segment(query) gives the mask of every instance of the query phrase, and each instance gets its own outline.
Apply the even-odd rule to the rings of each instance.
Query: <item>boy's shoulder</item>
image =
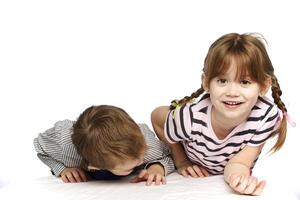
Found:
[[[151,131],[147,124],[143,123],[138,123],[138,125],[141,130],[143,134],[149,131],[151,132]]]
[[[72,144],[71,137],[72,133],[73,135],[73,127],[74,121],[67,119],[59,121],[57,121],[54,125],[54,130],[56,134],[60,135],[61,143],[65,145],[70,145]]]
[[[54,125],[55,128],[60,129],[71,128],[73,126],[74,122],[68,119],[64,119],[66,120],[57,121]]]
[[[143,123],[139,123],[138,126],[139,126],[141,131],[144,136],[145,137],[147,138],[152,137],[154,136],[155,138],[155,133],[151,130],[147,124]]]

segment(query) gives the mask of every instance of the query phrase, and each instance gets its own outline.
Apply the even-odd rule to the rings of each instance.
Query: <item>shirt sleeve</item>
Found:
[[[192,112],[191,105],[193,104],[187,104],[184,106],[182,106],[170,111],[169,112],[167,116],[164,128],[164,129],[165,136],[169,143],[174,143],[185,140],[190,140],[193,114]]]
[[[58,139],[58,133],[55,132],[55,128],[53,127],[38,135],[38,137],[34,139],[34,146],[37,153],[38,158],[45,164],[49,167],[55,176],[59,176],[62,171],[66,168],[63,163],[55,159],[51,156],[51,150],[48,146],[53,146],[52,154],[53,153],[54,153],[60,157],[61,157],[60,152],[61,147],[59,147]]]
[[[69,120],[60,121],[55,123],[54,127],[49,129],[44,132],[39,134],[37,138],[34,139],[34,146],[37,153],[38,158],[51,169],[52,173],[56,176],[60,176],[61,172],[67,167],[74,167],[79,166],[81,159],[78,155],[71,141],[70,136],[72,133],[72,121]]]
[[[157,138],[153,131],[150,130],[148,126],[144,124],[140,124],[140,126],[141,130],[144,135],[148,147],[144,160],[145,168],[148,168],[150,164],[157,163],[159,163],[164,167],[165,175],[167,175],[171,173],[175,170],[175,167],[172,159],[170,150],[167,145],[166,145],[161,141]]]
[[[52,173],[56,176],[60,176],[60,175],[62,172],[66,167],[63,163],[60,162],[55,160],[49,156],[45,155],[47,154],[38,153],[37,155],[41,161],[45,164],[50,168]]]
[[[266,142],[266,140],[270,138],[273,134],[273,133],[277,128],[282,118],[282,114],[281,110],[279,110],[277,106],[273,106],[269,113],[263,119],[258,127],[259,127],[253,135],[249,142],[248,143],[249,146],[258,146]]]

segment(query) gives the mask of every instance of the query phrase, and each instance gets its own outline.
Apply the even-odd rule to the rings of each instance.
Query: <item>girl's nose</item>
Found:
[[[239,96],[239,85],[237,83],[233,82],[232,82],[228,84],[226,90],[227,88],[226,92],[226,96],[234,97]]]

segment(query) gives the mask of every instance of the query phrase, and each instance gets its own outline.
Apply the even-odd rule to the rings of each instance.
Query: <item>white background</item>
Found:
[[[1,89],[0,118],[1,125],[0,152],[1,156],[0,171],[0,183],[31,177],[49,176],[49,169],[37,159],[32,143],[33,137],[51,127],[57,120],[74,119],[89,105],[110,104],[122,107],[138,122],[145,122],[150,126],[150,113],[156,106],[169,104],[171,100],[190,94],[200,87],[200,78],[204,59],[210,44],[223,34],[231,32],[258,32],[264,35],[268,42],[268,51],[274,66],[283,93],[282,98],[288,106],[290,114],[296,122],[299,117],[299,84],[298,79],[300,35],[299,26],[300,13],[296,1],[268,1],[254,0],[250,1],[228,0],[193,1],[159,0],[143,1],[139,0],[109,1],[71,1],[57,0],[47,1],[39,0],[17,1],[0,1],[0,85]],[[286,144],[280,152],[271,156],[263,156],[256,168],[257,174],[264,178],[282,178],[283,184],[299,190],[296,185],[300,182],[299,163],[299,128],[289,128]]]

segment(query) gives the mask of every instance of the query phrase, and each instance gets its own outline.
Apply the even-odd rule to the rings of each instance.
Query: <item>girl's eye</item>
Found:
[[[219,78],[221,79],[217,79],[217,81],[219,84],[223,84],[222,85],[227,83],[228,81],[225,79]]]
[[[240,83],[243,85],[248,85],[252,83],[248,80],[242,80]]]

